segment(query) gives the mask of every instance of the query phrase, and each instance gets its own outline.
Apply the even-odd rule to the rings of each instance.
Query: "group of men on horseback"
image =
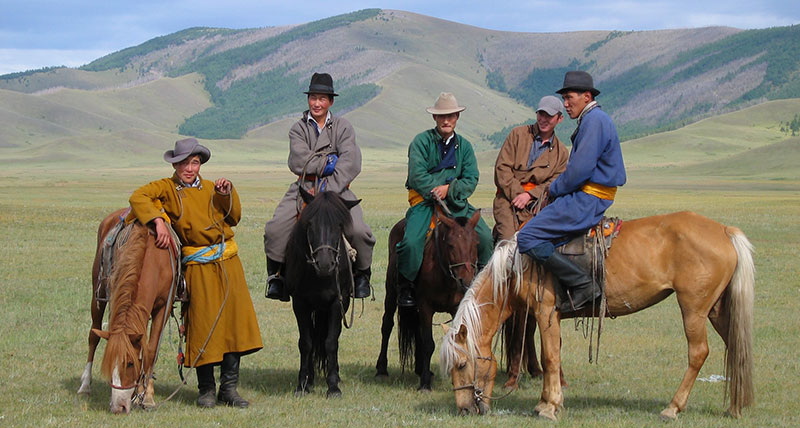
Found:
[[[511,238],[518,231],[519,248],[554,274],[568,291],[575,310],[597,297],[587,273],[554,250],[566,238],[596,225],[612,202],[616,188],[626,182],[618,136],[612,122],[593,98],[599,94],[588,72],[568,71],[561,93],[567,113],[579,123],[573,135],[571,156],[555,134],[555,126],[563,120],[562,102],[553,96],[543,97],[538,106],[536,123],[514,128],[502,146],[494,169],[497,192],[494,202],[494,234],[481,218],[474,227],[478,235],[478,269],[487,263],[497,241]],[[243,408],[249,404],[237,394],[239,356],[259,350],[263,345],[231,230],[242,214],[238,195],[230,181],[220,177],[215,183],[200,178],[199,167],[210,159],[211,152],[192,138],[178,141],[163,158],[174,166],[174,175],[139,188],[130,199],[132,210],[129,218],[154,226],[158,245],[164,248],[172,242],[166,226],[169,222],[183,245],[186,276],[190,297],[187,316],[187,366],[197,367],[200,406],[211,407],[218,401]],[[306,92],[309,108],[290,130],[289,168],[299,179],[289,187],[265,227],[264,242],[268,274],[267,298],[289,301],[284,275],[285,252],[290,233],[302,209],[301,188],[310,193],[333,191],[349,202],[358,199],[349,187],[361,170],[361,155],[351,123],[329,112],[336,95],[330,74],[315,73]],[[470,217],[477,209],[468,202],[479,181],[478,165],[471,143],[454,130],[463,110],[452,93],[443,92],[428,111],[436,126],[417,135],[408,147],[408,207],[403,238],[396,246],[399,281],[398,306],[415,307],[415,280],[423,260],[424,246],[434,212],[439,208],[453,216]],[[352,223],[343,233],[357,253],[352,267],[354,298],[370,296],[370,268],[375,239],[357,204],[350,208]],[[214,365],[221,365],[221,386],[215,398]]]

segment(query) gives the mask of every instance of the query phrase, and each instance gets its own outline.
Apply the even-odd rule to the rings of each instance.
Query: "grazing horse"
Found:
[[[361,200],[347,201],[334,192],[323,192],[313,196],[300,187],[300,193],[306,205],[290,235],[286,250],[286,285],[292,299],[292,305],[299,331],[300,368],[295,396],[302,396],[310,392],[314,382],[315,367],[326,372],[327,397],[338,397],[342,395],[339,385],[338,343],[345,314],[349,307],[353,284],[350,261],[344,238],[344,231],[351,226],[350,208],[356,206]]]
[[[381,330],[382,334],[381,349],[376,365],[376,377],[388,377],[387,356],[389,340],[394,324],[393,315],[398,311],[398,339],[400,351],[400,362],[403,369],[413,361],[416,373],[420,379],[418,390],[431,391],[432,373],[430,369],[430,362],[435,346],[432,333],[432,319],[435,312],[444,312],[454,315],[465,291],[476,273],[478,236],[474,229],[480,217],[480,212],[476,211],[471,218],[464,217],[452,218],[437,214],[438,221],[432,237],[425,245],[422,265],[416,281],[415,292],[417,307],[409,308],[397,306],[398,281],[396,245],[403,237],[405,226],[404,219],[395,224],[389,235],[389,260],[386,279],[386,292]],[[534,346],[531,340],[528,355],[533,357],[527,361],[529,369],[534,377],[539,371]],[[518,376],[520,361],[518,357],[510,370],[515,381]]]
[[[111,391],[110,409],[112,413],[130,413],[134,392],[144,395],[142,401],[144,407],[155,407],[152,371],[159,341],[172,300],[171,291],[175,272],[177,268],[176,249],[160,249],[155,246],[155,239],[148,229],[137,222],[132,225],[130,231],[121,232],[119,237],[109,283],[110,303],[108,331],[101,330],[106,303],[105,298],[106,289],[100,274],[100,268],[104,242],[108,233],[120,222],[126,210],[118,210],[104,219],[98,229],[97,246],[92,275],[93,284],[91,309],[92,317],[92,326],[89,333],[89,353],[78,394],[89,394],[91,390],[91,373],[95,351],[101,337],[108,341],[104,354],[101,369],[102,375],[110,381]],[[151,318],[152,322],[148,338],[147,325]]]
[[[753,402],[752,367],[752,335],[754,287],[754,268],[751,244],[739,228],[726,226],[692,212],[681,212],[632,220],[625,223],[609,252],[605,265],[607,315],[616,317],[633,313],[658,303],[674,292],[681,310],[688,347],[688,367],[671,402],[661,413],[663,419],[675,419],[686,407],[690,391],[708,354],[706,323],[707,319],[724,341],[730,416],[739,417],[742,409]],[[551,275],[538,276],[538,270],[530,258],[519,256],[516,240],[500,243],[486,268],[476,279],[460,306],[452,327],[444,337],[440,355],[442,371],[451,373],[457,406],[462,413],[486,413],[489,409],[497,366],[491,347],[492,338],[501,322],[509,316],[513,308],[530,307],[541,331],[542,361],[545,370],[541,398],[535,408],[540,416],[555,420],[563,404],[563,393],[559,382],[560,356],[560,314],[555,308],[555,294]]]

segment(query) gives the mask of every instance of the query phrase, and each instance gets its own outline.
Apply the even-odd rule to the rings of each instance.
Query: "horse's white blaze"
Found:
[[[87,362],[84,370],[81,376],[81,384],[78,390],[78,394],[90,394],[91,390],[91,374],[93,362]]]
[[[128,412],[130,409],[130,404],[133,394],[135,388],[119,389],[120,386],[122,386],[118,365],[115,365],[112,374],[111,385],[113,386],[111,392],[110,409],[112,413],[119,413],[123,411]]]

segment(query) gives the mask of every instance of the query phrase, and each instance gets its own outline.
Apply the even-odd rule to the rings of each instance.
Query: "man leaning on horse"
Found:
[[[406,225],[403,238],[396,246],[399,277],[398,305],[407,307],[416,305],[414,297],[414,282],[421,266],[426,238],[437,201],[441,200],[453,216],[470,217],[477,209],[467,202],[477,186],[479,175],[477,161],[470,142],[455,132],[456,123],[465,107],[460,106],[452,93],[442,92],[432,107],[425,110],[433,116],[436,126],[417,135],[410,144],[408,152],[408,174],[406,184],[410,206],[406,213]],[[491,232],[485,222],[481,218],[475,227],[479,235],[478,256],[479,268],[487,263],[493,251]]]
[[[571,310],[578,310],[600,296],[600,289],[594,286],[588,274],[565,256],[555,251],[556,245],[566,243],[566,238],[585,231],[599,223],[607,209],[612,205],[617,187],[625,184],[626,176],[620,144],[616,129],[610,117],[601,110],[595,98],[601,92],[594,87],[592,77],[586,71],[568,71],[565,76],[563,87],[556,92],[562,95],[566,110],[570,117],[578,121],[577,127],[571,137],[572,149],[565,171],[549,185],[549,196],[555,200],[528,222],[518,233],[519,251],[528,255],[557,277],[569,296]]]
[[[354,201],[358,198],[348,187],[360,172],[362,159],[352,125],[344,118],[332,115],[329,110],[338,94],[334,90],[332,77],[326,73],[314,73],[306,93],[309,109],[304,112],[302,118],[292,126],[289,133],[290,151],[288,161],[289,168],[300,179],[291,185],[276,208],[272,218],[265,224],[264,243],[269,277],[267,281],[267,298],[289,301],[289,295],[284,283],[283,270],[286,246],[289,240],[289,235],[296,222],[301,205],[298,189],[300,185],[311,192],[334,191],[347,201]],[[353,224],[344,234],[357,253],[353,267],[355,298],[365,298],[370,295],[370,284],[372,253],[375,240],[370,228],[364,221],[361,206],[357,204],[350,209]]]

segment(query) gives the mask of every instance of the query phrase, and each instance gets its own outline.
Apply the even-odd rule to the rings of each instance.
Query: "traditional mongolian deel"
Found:
[[[409,279],[415,278],[421,265],[426,236],[431,220],[435,204],[431,190],[437,186],[449,184],[449,189],[445,201],[447,206],[455,217],[470,217],[477,209],[468,203],[467,198],[473,194],[478,182],[479,172],[472,146],[467,140],[457,134],[453,135],[448,154],[453,153],[455,160],[455,165],[435,171],[443,159],[440,147],[441,138],[435,128],[419,133],[409,146],[408,177],[406,186],[409,191],[409,201],[411,205],[406,214],[406,231],[403,239],[397,246],[398,263],[399,273]],[[487,262],[492,253],[492,242],[491,233],[485,222],[481,218],[475,228],[479,235],[478,262],[482,266]]]
[[[190,246],[184,248],[184,258],[203,248],[225,243],[219,257],[201,262],[190,262],[184,267],[190,302],[186,320],[186,365],[193,365],[200,349],[207,338],[221,306],[225,303],[215,329],[195,366],[221,362],[225,353],[237,353],[246,354],[262,348],[261,336],[239,256],[230,252],[235,247],[233,227],[240,221],[241,207],[238,194],[233,187],[230,195],[223,195],[215,191],[213,182],[201,179],[200,187],[187,187],[181,184],[179,177],[175,176],[154,181],[134,192],[130,199],[132,211],[125,222],[137,219],[144,225],[157,217],[167,216],[181,241]],[[160,211],[154,201],[160,201],[162,207]],[[208,207],[211,200],[214,208]]]

